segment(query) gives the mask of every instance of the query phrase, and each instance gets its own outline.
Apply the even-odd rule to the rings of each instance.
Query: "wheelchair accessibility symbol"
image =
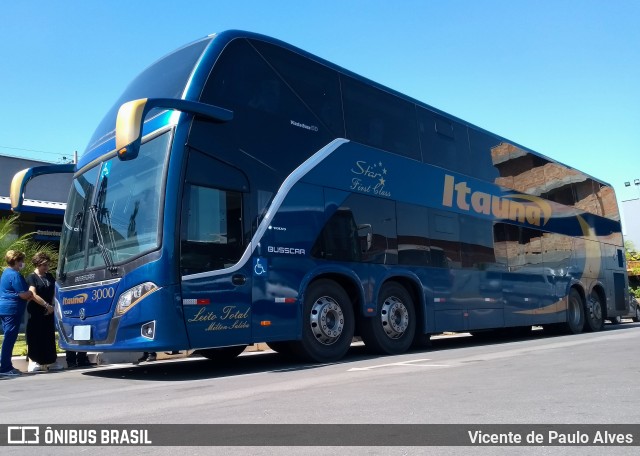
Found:
[[[265,259],[263,258],[259,258],[259,257],[254,259],[253,266],[254,275],[259,276],[265,275],[267,272],[267,264]]]

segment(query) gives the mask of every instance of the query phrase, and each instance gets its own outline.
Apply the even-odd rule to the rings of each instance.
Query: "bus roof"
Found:
[[[128,101],[139,98],[164,98],[171,97],[198,100],[207,78],[219,55],[230,42],[237,39],[259,40],[276,45],[320,64],[337,72],[355,79],[470,128],[491,136],[521,149],[526,152],[577,171],[598,183],[611,187],[608,183],[594,177],[541,153],[535,151],[432,106],[374,81],[281,40],[257,33],[239,30],[228,30],[213,34],[190,43],[168,54],[154,62],[132,81],[105,116],[92,137],[78,165],[78,169],[113,148],[99,146],[110,144],[114,134],[115,118],[120,105]],[[161,78],[153,77],[164,70],[172,69],[164,74],[174,76]],[[149,81],[163,82],[154,84]]]

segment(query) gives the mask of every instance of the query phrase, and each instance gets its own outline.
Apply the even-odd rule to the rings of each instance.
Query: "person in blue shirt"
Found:
[[[20,371],[14,368],[12,364],[12,354],[26,306],[28,300],[32,299],[33,295],[19,271],[24,268],[25,253],[15,250],[8,250],[5,257],[8,267],[4,270],[0,279],[0,317],[4,334],[4,338],[0,352],[0,376],[15,377],[21,375]]]

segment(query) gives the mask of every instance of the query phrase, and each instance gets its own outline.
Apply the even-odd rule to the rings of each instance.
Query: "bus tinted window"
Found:
[[[397,264],[397,247],[395,209],[395,202],[357,194],[353,194],[336,210],[325,226],[312,251],[312,255],[319,258],[348,261],[358,261],[374,263]]]
[[[231,266],[239,259],[242,252],[241,207],[241,193],[215,189],[196,185],[188,185],[185,190],[181,235],[181,255],[180,259],[182,272],[186,274],[218,269]]]
[[[496,263],[503,266],[508,266],[509,271],[516,271],[520,270],[532,272],[534,268],[543,264],[543,238],[545,234],[541,231],[509,224],[499,223],[494,224],[494,240],[496,259]],[[545,241],[545,247],[549,249],[556,249],[561,250],[567,247],[561,242],[550,238]],[[551,254],[560,258],[562,254]]]
[[[421,158],[419,147],[414,105],[393,95],[345,76],[341,76],[344,102],[345,120],[348,138],[361,143],[418,160]]]
[[[428,229],[428,211],[426,208],[403,203],[397,203],[396,207],[397,215],[398,257],[398,263],[404,265],[429,266],[431,262],[430,247]]]
[[[303,161],[334,138],[333,134],[318,118],[310,107],[283,78],[247,40],[237,38],[227,46],[216,63],[206,84],[201,98],[203,102],[234,110],[233,122],[213,125],[209,122],[195,121],[189,141],[196,147],[203,150],[215,149],[213,153],[228,151],[236,161],[237,151],[252,159],[252,163],[261,163],[274,170],[288,174]]]
[[[329,130],[333,136],[344,137],[344,123],[342,112],[338,74],[334,71],[318,63],[287,50],[264,42],[255,40],[250,42],[269,63],[293,91],[296,96],[309,108],[316,119],[316,124]]]
[[[562,268],[567,268],[569,265],[573,250],[573,238],[559,234],[553,233],[543,233],[542,238],[542,253],[545,265],[553,270],[556,274],[560,274]]]
[[[424,162],[465,174],[469,174],[470,163],[476,161],[470,159],[466,126],[456,123],[423,108],[417,107],[417,114],[421,148]]]
[[[512,154],[508,166],[513,177],[513,189],[520,192],[540,196],[544,191],[546,187],[544,167],[549,162],[544,158],[521,149],[515,149]]]
[[[576,202],[576,194],[573,182],[581,180],[581,174],[572,169],[565,166],[559,163],[549,162],[544,165],[545,189],[541,196],[551,201],[568,206],[573,206]],[[589,189],[589,195],[593,190]]]
[[[599,184],[590,179],[585,176],[581,182],[576,182],[575,187],[576,196],[575,201],[575,206],[580,209],[599,215],[602,215],[602,211],[597,196],[596,188],[599,189]]]
[[[473,157],[473,165],[470,170],[470,175],[488,182],[497,183],[499,175],[498,168],[494,165],[492,151],[501,144],[501,141],[492,135],[470,128],[468,130],[471,157]]]
[[[484,269],[489,265],[493,265],[496,261],[493,243],[493,230],[492,221],[461,215],[460,220],[461,254],[461,264],[463,268]]]
[[[429,212],[429,230],[430,236],[432,264],[437,267],[444,267],[453,268],[461,266],[460,237],[459,217],[456,213],[434,210]],[[441,255],[437,255],[436,252],[441,252]]]

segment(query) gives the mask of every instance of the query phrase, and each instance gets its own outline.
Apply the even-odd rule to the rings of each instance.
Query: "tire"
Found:
[[[573,334],[578,334],[582,332],[585,324],[585,313],[583,299],[576,289],[572,288],[569,293],[568,299],[567,316],[567,320],[564,326],[565,332]]]
[[[416,324],[416,315],[413,300],[405,288],[397,283],[391,282],[382,286],[378,297],[376,317],[362,317],[361,334],[362,338],[368,350],[375,353],[393,355],[403,353],[409,349],[414,340]]]
[[[637,322],[635,323],[640,322],[640,306],[638,305],[636,305],[635,308],[635,317],[632,317],[632,321]]]
[[[233,360],[243,352],[247,346],[245,345],[235,346],[218,348],[204,349],[198,350],[198,353],[204,357],[210,360],[220,362],[227,362]]]
[[[419,349],[423,349],[431,347],[433,345],[431,339],[431,334],[424,334],[420,332],[416,331],[412,344],[412,348]]]
[[[594,332],[602,330],[604,325],[604,309],[599,295],[594,291],[592,291],[589,296],[588,300],[585,304],[585,330]]]
[[[353,307],[351,300],[343,288],[332,280],[322,279],[311,284],[305,292],[302,323],[302,340],[290,343],[295,355],[305,360],[322,363],[335,362],[342,358],[347,352],[353,339],[355,326]]]

